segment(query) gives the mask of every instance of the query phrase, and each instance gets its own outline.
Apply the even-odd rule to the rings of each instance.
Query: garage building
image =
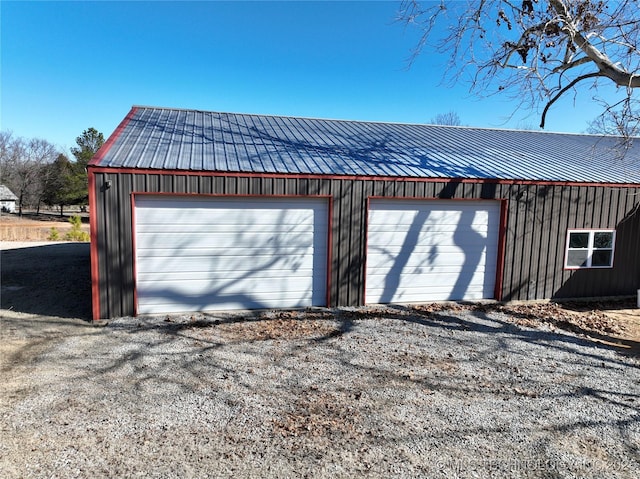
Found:
[[[95,319],[140,314],[238,309],[290,308],[484,299],[508,300],[632,296],[640,286],[640,148],[614,137],[429,125],[380,123],[224,113],[149,107],[134,107],[89,164],[93,314]]]

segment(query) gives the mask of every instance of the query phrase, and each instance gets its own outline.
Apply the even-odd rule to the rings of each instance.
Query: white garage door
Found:
[[[500,210],[500,203],[495,201],[405,200],[377,200],[371,200],[369,211],[366,279],[366,302],[371,303],[386,303],[419,302],[445,300],[472,300],[494,298]]]
[[[326,304],[327,239],[328,209],[326,200],[313,198],[232,198],[153,196],[137,196],[135,202],[135,240],[137,313],[151,313],[212,310],[276,308],[318,306]]]

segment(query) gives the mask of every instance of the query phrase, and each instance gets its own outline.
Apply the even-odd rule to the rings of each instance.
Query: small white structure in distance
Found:
[[[7,212],[14,213],[16,209],[16,204],[18,197],[8,188],[4,185],[0,185],[0,210],[3,212]]]

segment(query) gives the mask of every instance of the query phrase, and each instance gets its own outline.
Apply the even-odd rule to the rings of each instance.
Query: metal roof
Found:
[[[640,183],[640,141],[634,141],[626,150],[618,137],[430,125],[385,123],[226,113],[150,107],[134,107],[90,163],[99,167],[218,172],[335,175],[425,178],[454,178],[603,183]]]

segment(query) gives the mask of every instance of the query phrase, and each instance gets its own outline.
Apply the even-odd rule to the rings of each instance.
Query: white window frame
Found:
[[[565,269],[573,270],[580,269],[609,269],[613,268],[615,250],[616,232],[614,229],[569,229],[567,232],[565,250],[565,258],[564,265]],[[589,233],[588,245],[587,248],[569,248],[571,233]],[[569,257],[569,252],[572,251],[578,251],[582,250],[587,252],[587,264],[583,266],[568,265]],[[611,248],[594,248],[594,238],[596,233],[612,233],[612,241]],[[592,258],[594,251],[599,251],[597,250],[611,251],[611,260],[609,265],[592,265]]]

